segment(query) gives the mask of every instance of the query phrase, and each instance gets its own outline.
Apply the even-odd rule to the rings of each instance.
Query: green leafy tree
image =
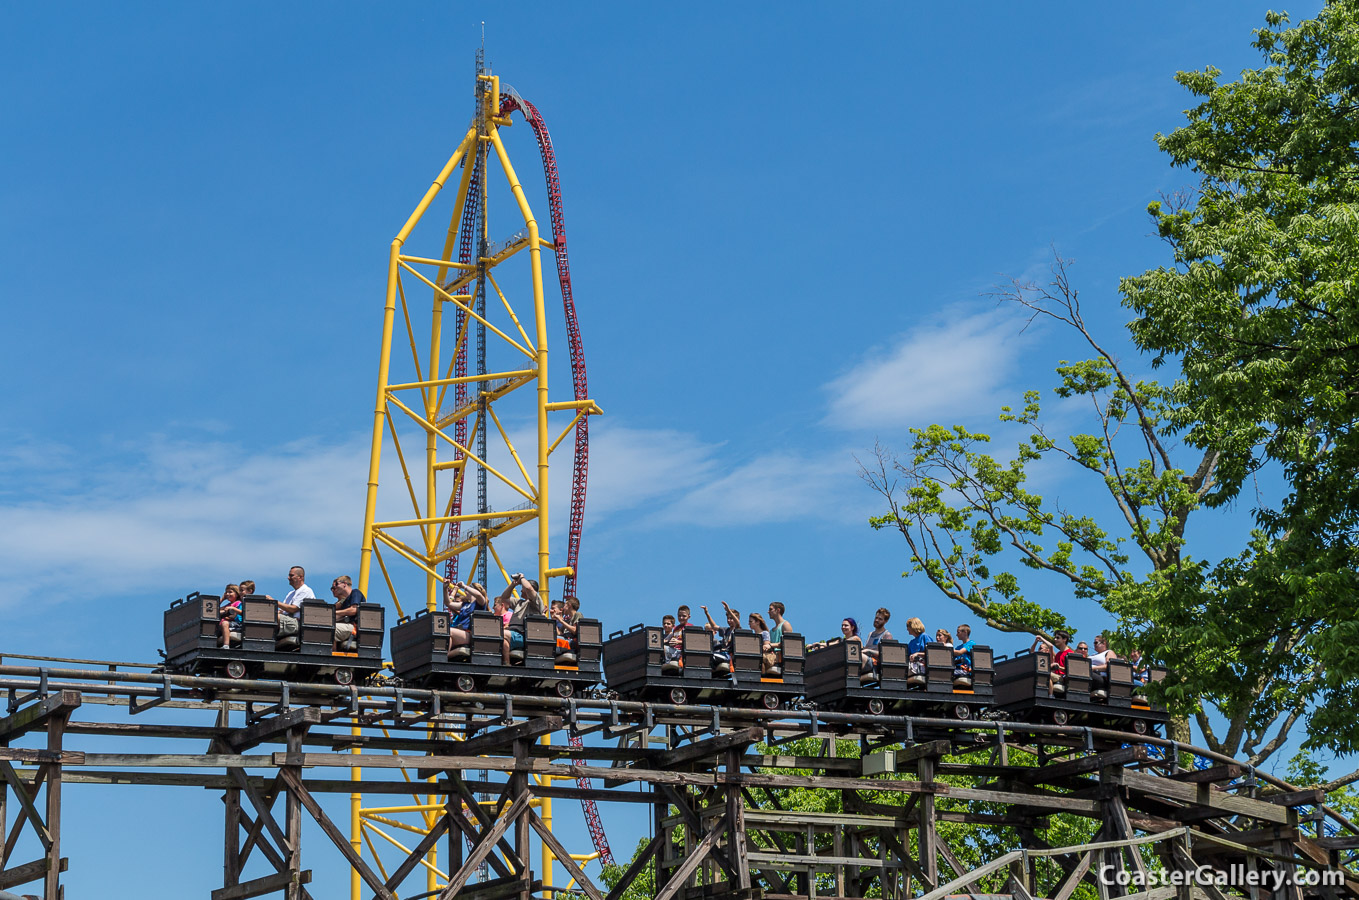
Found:
[[[1254,40],[1266,64],[1225,83],[1215,67],[1176,76],[1197,100],[1184,127],[1157,139],[1174,164],[1198,174],[1196,192],[1149,209],[1161,235],[1173,252],[1173,263],[1122,282],[1123,302],[1139,316],[1131,325],[1136,342],[1160,361],[1178,362],[1181,375],[1172,388],[1176,409],[1173,424],[1189,445],[1219,451],[1214,502],[1242,498],[1252,503],[1262,532],[1246,558],[1225,564],[1216,576],[1230,587],[1237,615],[1253,617],[1259,629],[1293,629],[1280,662],[1302,689],[1268,697],[1286,717],[1306,717],[1309,745],[1348,753],[1359,749],[1359,730],[1350,701],[1359,675],[1359,625],[1354,616],[1357,589],[1359,505],[1359,293],[1359,3],[1329,2],[1318,16],[1293,26],[1284,14],[1270,13]],[[1253,488],[1259,473],[1281,474],[1288,487],[1279,500],[1267,503]],[[1159,586],[1161,609],[1180,607],[1179,592],[1195,590],[1192,578]],[[1359,771],[1332,783],[1359,780]]]
[[[620,900],[650,900],[656,895],[655,870],[654,863],[642,868],[629,886],[622,893]],[[602,867],[601,878],[607,888],[611,891],[615,888],[625,873],[628,866],[615,864]],[[641,853],[649,839],[641,838],[638,842],[629,864]]]
[[[1176,711],[1194,716],[1209,748],[1260,764],[1306,723],[1307,744],[1343,752],[1359,749],[1359,727],[1347,704],[1359,678],[1359,622],[1352,616],[1359,572],[1359,439],[1351,426],[1359,409],[1359,305],[1354,298],[1359,272],[1359,115],[1359,6],[1345,1],[1292,29],[1283,15],[1271,14],[1255,39],[1268,64],[1223,85],[1215,68],[1176,76],[1202,103],[1188,111],[1188,125],[1158,140],[1174,162],[1200,174],[1198,190],[1150,207],[1160,233],[1173,250],[1175,263],[1122,282],[1123,302],[1140,316],[1129,327],[1137,345],[1154,354],[1153,365],[1178,364],[1183,375],[1169,386],[1134,379],[1088,332],[1061,262],[1051,286],[1015,285],[1006,298],[1073,327],[1095,356],[1058,367],[1057,396],[1090,400],[1093,427],[1051,434],[1040,418],[1037,393],[1029,392],[1023,412],[1004,411],[1003,420],[1029,429],[1011,459],[990,454],[989,436],[935,426],[915,431],[910,456],[902,461],[883,454],[866,476],[890,503],[874,527],[897,527],[911,545],[912,569],[1001,629],[1045,633],[1066,622],[1061,610],[1026,599],[1020,585],[1026,569],[1064,578],[1072,596],[1097,602],[1117,618],[1121,641],[1174,668],[1163,695]],[[1249,497],[1259,526],[1227,559],[1195,557],[1186,541],[1189,517]],[[1036,495],[1026,487],[1033,464],[1054,458],[1089,474],[1092,490],[1071,510]],[[1287,485],[1268,501],[1262,483]],[[1334,782],[1359,780],[1359,771]]]
[[[1071,629],[1061,605],[1032,600],[1025,588],[1043,574],[1061,586],[1052,593],[1102,605],[1120,625],[1114,648],[1137,646],[1151,659],[1174,667],[1161,693],[1180,716],[1195,715],[1209,749],[1262,762],[1282,745],[1293,727],[1300,698],[1293,649],[1295,630],[1246,607],[1234,576],[1270,549],[1258,534],[1237,557],[1215,562],[1193,557],[1186,539],[1188,522],[1219,502],[1217,474],[1221,453],[1184,447],[1173,440],[1181,409],[1171,391],[1156,382],[1137,379],[1088,326],[1065,261],[1058,258],[1049,284],[1015,283],[1000,296],[1035,317],[1059,323],[1091,356],[1057,365],[1054,395],[1066,405],[1064,419],[1081,425],[1057,431],[1044,422],[1038,391],[1028,391],[1023,409],[1003,408],[999,420],[1022,434],[1008,459],[994,453],[991,436],[959,426],[913,428],[909,455],[898,457],[880,447],[873,467],[862,474],[887,502],[887,513],[870,521],[874,528],[895,528],[908,543],[912,569],[998,630],[1049,635],[1057,628]],[[1029,488],[1032,469],[1047,464],[1072,475],[1079,506],[1064,505]],[[1228,721],[1222,735],[1213,728],[1214,711]],[[1187,721],[1179,718],[1175,737],[1188,740]],[[1085,409],[1086,419],[1072,419],[1073,409]]]

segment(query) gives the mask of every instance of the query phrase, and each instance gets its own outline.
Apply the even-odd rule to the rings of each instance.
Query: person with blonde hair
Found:
[[[907,622],[907,631],[912,636],[907,646],[909,674],[915,676],[925,676],[925,649],[928,642],[925,636],[926,629],[922,620],[918,617],[911,617]]]

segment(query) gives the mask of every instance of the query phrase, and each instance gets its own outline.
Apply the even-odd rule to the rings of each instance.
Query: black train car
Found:
[[[973,649],[973,667],[970,677],[955,676],[952,646],[941,643],[926,644],[925,674],[912,676],[909,672],[907,645],[897,641],[884,641],[879,646],[879,663],[876,683],[861,678],[862,644],[837,638],[807,653],[806,666],[806,697],[819,707],[839,710],[866,711],[874,716],[889,712],[914,715],[947,715],[959,719],[972,718],[993,703],[992,681],[993,672],[991,647],[976,644]]]
[[[677,705],[730,703],[757,704],[772,710],[803,694],[804,641],[801,635],[790,633],[783,636],[781,665],[777,674],[763,672],[760,635],[741,628],[734,632],[730,671],[714,670],[712,634],[692,624],[683,630],[681,662],[666,662],[662,627],[637,624],[627,632],[614,632],[604,646],[605,673],[610,688],[626,699],[657,700]]]
[[[454,689],[465,693],[526,687],[553,691],[563,699],[600,682],[600,668],[602,625],[596,619],[582,619],[578,628],[576,652],[569,655],[558,654],[554,623],[546,617],[528,616],[524,620],[525,650],[512,652],[510,666],[503,663],[502,650],[505,627],[499,615],[480,610],[472,614],[470,652],[451,661],[448,657],[449,614],[443,610],[421,612],[401,620],[392,630],[391,639],[394,674],[405,681],[425,687]]]
[[[1089,660],[1073,653],[1067,657],[1067,673],[1065,678],[1050,686],[1051,657],[1048,653],[1023,650],[1010,659],[1002,658],[996,662],[995,683],[995,706],[1016,719],[1060,724],[1084,724],[1132,731],[1137,734],[1154,733],[1157,725],[1167,722],[1169,717],[1163,708],[1154,706],[1139,692],[1133,680],[1131,664],[1124,660],[1110,660],[1106,683],[1099,673],[1092,673]],[[1166,669],[1154,667],[1150,671],[1152,681],[1163,680]]]
[[[221,675],[234,679],[270,676],[314,679],[329,678],[342,685],[352,684],[356,677],[381,670],[385,612],[381,606],[365,603],[360,605],[353,638],[338,647],[334,640],[334,605],[316,600],[306,600],[301,607],[298,632],[294,635],[279,634],[280,611],[276,602],[253,594],[242,599],[244,621],[240,644],[227,648],[219,647],[219,596],[195,593],[174,602],[164,614],[165,657],[167,670],[186,674]]]

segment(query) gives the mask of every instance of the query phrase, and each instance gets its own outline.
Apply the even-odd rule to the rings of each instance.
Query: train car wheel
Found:
[[[1068,724],[1069,720],[1069,713],[1065,710],[1057,709],[1059,710],[1053,710],[1051,717],[1053,723],[1059,726],[1064,726]]]
[[[675,705],[684,705],[687,700],[687,691],[681,687],[670,688],[669,695],[670,702]]]
[[[867,707],[869,713],[875,716],[879,716],[883,714],[885,709],[885,705],[882,699],[878,698],[873,698],[868,700]]]
[[[1146,735],[1148,732],[1148,723],[1144,720],[1140,719],[1136,719],[1131,722],[1133,732],[1139,735]]]
[[[333,675],[334,681],[341,686],[347,686],[353,683],[354,679],[354,673],[352,669],[347,667],[339,667],[334,670]]]
[[[964,703],[956,703],[953,707],[952,711],[954,718],[963,721],[968,720],[971,715],[971,709],[969,705]]]
[[[568,681],[558,681],[555,686],[555,690],[558,696],[563,699],[568,699],[574,695],[574,685]]]
[[[761,698],[761,703],[764,709],[772,711],[778,709],[780,705],[780,699],[777,694],[771,693],[764,693]]]
[[[458,691],[464,693],[470,693],[475,691],[477,686],[475,678],[469,674],[459,674],[455,681],[455,686]]]
[[[241,679],[246,675],[246,665],[243,661],[235,660],[230,660],[226,666],[226,673],[228,677],[234,680]]]

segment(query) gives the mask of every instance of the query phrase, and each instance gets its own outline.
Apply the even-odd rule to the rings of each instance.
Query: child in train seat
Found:
[[[909,675],[914,676],[924,676],[926,671],[925,662],[925,649],[927,642],[924,623],[919,617],[911,617],[907,623],[907,629],[911,637],[907,644]]]
[[[219,618],[220,641],[219,647],[228,648],[234,643],[240,644],[243,630],[243,609],[240,588],[235,584],[229,584],[224,588],[218,610]]]
[[[662,624],[662,642],[664,649],[664,655],[663,670],[668,669],[679,670],[683,667],[682,648],[682,629],[677,625],[676,617],[668,614],[663,617]]]
[[[956,642],[951,642],[953,647],[954,675],[955,679],[972,677],[973,659],[972,652],[975,644],[970,637],[971,632],[970,625],[964,623],[959,625],[956,632],[957,638]]]
[[[556,634],[556,655],[577,653],[577,645],[580,616],[578,599],[573,597],[568,600],[557,600],[551,602],[550,617],[553,621]]]

